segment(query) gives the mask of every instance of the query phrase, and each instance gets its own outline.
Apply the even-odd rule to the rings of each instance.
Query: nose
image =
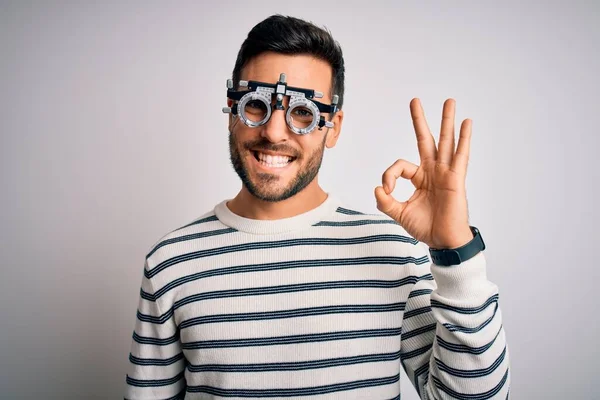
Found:
[[[285,120],[285,110],[277,110],[273,109],[270,119],[261,128],[261,136],[273,143],[281,142],[287,140],[289,134],[289,130]]]
[[[283,110],[276,110],[274,101],[271,105],[272,112],[269,120],[265,124],[260,127],[261,131],[261,136],[273,143],[276,143],[285,141],[289,138],[290,130],[286,122],[285,117],[289,99],[285,98],[283,100]]]

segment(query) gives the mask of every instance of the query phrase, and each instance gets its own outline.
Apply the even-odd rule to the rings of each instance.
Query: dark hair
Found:
[[[242,69],[250,60],[264,52],[273,52],[292,55],[301,54],[308,54],[327,62],[332,66],[332,72],[331,95],[335,94],[339,96],[338,108],[342,108],[344,96],[345,67],[342,50],[338,42],[334,40],[330,32],[325,28],[318,27],[312,23],[297,18],[278,14],[270,16],[253,27],[239,50],[232,76],[234,87],[238,87]]]

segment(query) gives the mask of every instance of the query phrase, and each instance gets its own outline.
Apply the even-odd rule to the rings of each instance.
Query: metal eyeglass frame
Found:
[[[276,102],[274,106],[276,110],[285,110],[282,102],[285,95],[290,97],[285,117],[288,127],[298,135],[310,134],[316,127],[320,130],[324,127],[330,128],[335,127],[333,123],[325,120],[325,117],[320,113],[328,113],[335,114],[338,110],[337,106],[339,99],[339,95],[334,95],[330,106],[312,99],[323,97],[323,93],[314,90],[287,86],[285,73],[281,73],[279,80],[276,84],[264,83],[266,82],[240,80],[239,86],[248,88],[248,90],[234,91],[232,78],[227,80],[227,98],[238,102],[231,107],[223,107],[223,113],[229,113],[240,118],[247,127],[256,127],[266,124],[272,114],[272,96],[276,93]],[[256,100],[261,101],[265,106],[267,111],[265,117],[257,123],[247,118],[244,110],[248,102]],[[299,128],[293,125],[291,113],[296,107],[306,107],[312,112],[313,120],[306,128]]]

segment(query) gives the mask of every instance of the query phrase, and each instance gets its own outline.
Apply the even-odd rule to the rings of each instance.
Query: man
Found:
[[[472,121],[463,121],[455,151],[453,99],[445,102],[439,144],[437,148],[417,98],[410,103],[421,161],[419,166],[400,159],[383,174],[382,185],[374,189],[379,210],[388,215],[369,215],[345,208],[338,198],[319,187],[318,174],[325,147],[334,147],[340,135],[343,119],[344,65],[341,49],[328,32],[299,19],[273,15],[253,28],[240,49],[227,94],[231,161],[243,184],[235,198],[222,202],[196,220],[163,236],[147,254],[124,396],[129,399],[258,398],[305,399],[400,399],[400,368],[404,369],[422,399],[508,399],[510,379],[509,360],[496,286],[487,279],[481,234],[468,223],[465,183]],[[409,200],[400,203],[391,196],[398,177],[411,180],[417,190]]]

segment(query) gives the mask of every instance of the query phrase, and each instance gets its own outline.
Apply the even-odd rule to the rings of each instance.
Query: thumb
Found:
[[[374,192],[377,203],[377,207],[379,210],[398,222],[400,224],[400,217],[405,206],[407,202],[400,202],[395,199],[391,194],[386,193],[382,186],[376,187]]]

